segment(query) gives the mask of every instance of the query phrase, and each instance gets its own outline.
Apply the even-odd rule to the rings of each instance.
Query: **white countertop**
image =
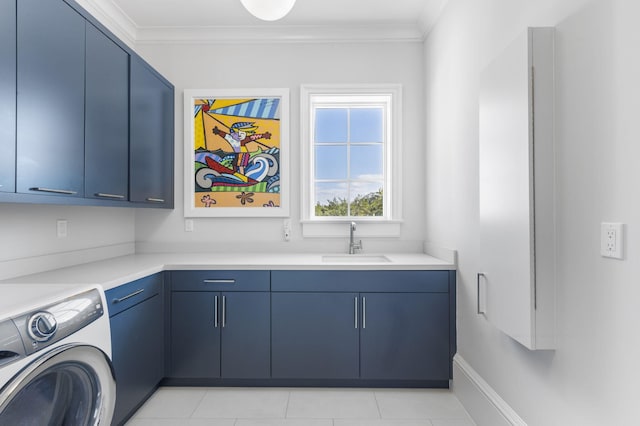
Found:
[[[138,254],[119,257],[2,281],[0,285],[19,284],[77,285],[96,284],[101,285],[105,291],[123,284],[166,270],[248,269],[261,270],[325,269],[330,270],[455,270],[455,264],[425,254],[415,253],[392,253],[384,254],[388,261],[380,262],[372,261],[371,254],[361,255],[353,255],[353,261],[345,262],[345,258],[323,259],[324,254],[331,257],[342,255],[338,253],[315,254],[311,253],[294,254],[286,253],[265,254],[261,253],[210,253],[206,254],[192,253],[166,253],[162,254]]]

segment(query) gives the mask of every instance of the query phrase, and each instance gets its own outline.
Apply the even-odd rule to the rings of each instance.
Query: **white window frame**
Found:
[[[301,116],[301,208],[303,231],[304,237],[345,237],[345,223],[355,221],[358,225],[358,236],[392,237],[399,236],[402,219],[401,205],[402,207],[402,171],[400,162],[402,157],[402,86],[397,84],[376,84],[372,85],[301,85]],[[349,107],[367,99],[367,103],[385,104],[385,108],[389,108],[390,122],[385,126],[384,163],[384,216],[368,217],[315,217],[314,192],[314,177],[313,120],[314,102],[320,97],[325,99],[321,102],[323,106],[331,101],[331,94],[337,97],[335,107]],[[344,96],[351,96],[354,102],[344,103]]]

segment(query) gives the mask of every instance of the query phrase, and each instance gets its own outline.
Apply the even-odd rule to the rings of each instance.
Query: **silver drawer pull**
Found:
[[[363,297],[362,300],[362,329],[366,329],[366,297]]]
[[[115,304],[122,302],[128,299],[138,295],[144,292],[144,289],[140,289],[126,296],[119,298],[113,300],[112,303]]]
[[[100,197],[105,198],[120,199],[124,199],[125,197],[126,196],[117,194],[101,193],[97,193],[94,195]]]
[[[226,326],[226,296],[222,296],[222,328],[225,328]]]
[[[235,279],[206,279],[202,281],[206,284],[235,284]]]
[[[165,201],[164,199],[158,198],[149,197],[145,199],[150,202],[160,203],[164,203]]]
[[[358,327],[358,297],[355,297],[354,300],[354,328],[357,329]]]
[[[71,195],[77,194],[77,191],[68,190],[56,189],[37,187],[33,187],[35,188],[29,188],[29,190],[34,191],[44,192],[60,194]]]
[[[218,328],[218,303],[219,305],[218,299],[219,301],[218,296],[215,296],[214,299],[214,327],[217,328]]]

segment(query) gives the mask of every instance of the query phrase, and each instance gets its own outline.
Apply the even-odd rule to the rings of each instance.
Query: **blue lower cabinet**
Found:
[[[219,321],[219,292],[173,292],[171,299],[171,376],[182,378],[220,378],[220,333],[221,327]]]
[[[324,293],[309,292],[305,293],[272,293],[272,378],[321,379],[354,379],[359,377],[359,331],[357,321],[357,293]]]
[[[455,285],[455,275],[445,271],[386,271],[382,273],[347,271],[272,271],[272,377],[280,379],[348,379],[352,385],[365,381],[380,383],[418,383],[430,386],[447,386],[449,378],[455,337],[455,326],[452,322],[452,289]]]
[[[269,293],[255,292],[224,292],[222,296],[223,312],[221,342],[221,370],[222,378],[245,379],[261,379],[270,377],[271,350],[270,331],[270,323],[271,309]]]
[[[173,291],[171,301],[172,305],[171,324],[171,377],[182,379],[261,379],[270,377],[270,300],[268,292],[201,292]]]
[[[266,271],[171,271],[171,298],[169,384],[285,385],[414,386],[447,387],[450,379],[452,357],[455,352],[455,273],[447,271],[384,271],[378,274],[367,271]]]
[[[448,293],[363,293],[360,297],[362,313],[362,327],[360,331],[360,363],[361,378],[366,379],[418,380],[449,380],[449,325]]]
[[[117,425],[123,424],[154,391],[164,376],[164,305],[162,289],[163,282],[161,273],[119,287],[106,292],[111,325],[112,357],[116,382],[116,405],[112,424]]]

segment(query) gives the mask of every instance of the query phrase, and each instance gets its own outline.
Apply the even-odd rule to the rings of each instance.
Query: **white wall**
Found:
[[[299,184],[294,180],[291,190],[291,215],[294,233],[290,244],[282,242],[282,219],[196,219],[195,232],[185,234],[183,218],[183,112],[182,90],[188,88],[290,87],[291,91],[291,177],[296,180],[300,173],[295,161],[299,158],[299,86],[303,83],[402,83],[404,88],[404,107],[405,126],[403,179],[405,184],[404,221],[401,237],[364,241],[365,251],[418,251],[422,249],[424,195],[423,136],[422,132],[423,102],[423,52],[420,43],[359,44],[283,44],[250,45],[142,45],[137,51],[176,85],[176,210],[165,210],[17,204],[0,204],[0,279],[46,270],[131,252],[135,243],[140,251],[188,250],[193,251],[244,250],[346,251],[348,230],[345,226],[345,239],[315,239],[302,241],[299,223]],[[60,240],[56,235],[56,219],[68,219],[69,235]],[[229,64],[225,59],[239,59],[241,64]]]
[[[423,120],[423,53],[421,43],[304,43],[222,44],[138,44],[138,52],[174,84],[176,92],[176,209],[172,212],[142,210],[136,211],[136,236],[138,251],[188,250],[192,251],[321,250],[344,251],[348,245],[348,229],[345,224],[345,238],[329,239],[302,239],[300,224],[300,170],[298,163],[300,156],[299,105],[300,85],[307,83],[399,83],[403,85],[403,101],[404,125],[402,178],[404,182],[403,205],[404,222],[400,238],[364,239],[365,251],[421,250],[424,231],[424,165],[422,161],[424,149]],[[291,133],[291,216],[293,228],[292,242],[284,243],[282,236],[282,219],[195,218],[195,232],[188,233],[184,231],[183,189],[184,185],[184,162],[183,89],[213,89],[218,88],[290,88]]]
[[[41,205],[33,204],[0,204],[0,280],[30,273],[34,273],[121,254],[126,254],[134,249],[134,210],[127,208]],[[67,238],[57,238],[57,219],[67,219],[68,233]]]
[[[640,339],[637,328],[640,323],[640,259],[637,242],[640,237],[640,203],[638,195],[640,140],[640,129],[637,125],[640,108],[640,59],[637,51],[640,44],[640,3],[632,0],[451,0],[425,45],[425,77],[427,130],[426,235],[430,242],[459,249],[458,352],[529,425],[638,425]],[[556,135],[558,170],[558,275],[557,279],[558,349],[552,352],[530,352],[501,333],[475,313],[475,274],[479,272],[478,211],[478,83],[480,70],[527,26],[557,26],[557,52]],[[604,220],[627,223],[626,260],[608,260],[599,256],[599,226]]]

